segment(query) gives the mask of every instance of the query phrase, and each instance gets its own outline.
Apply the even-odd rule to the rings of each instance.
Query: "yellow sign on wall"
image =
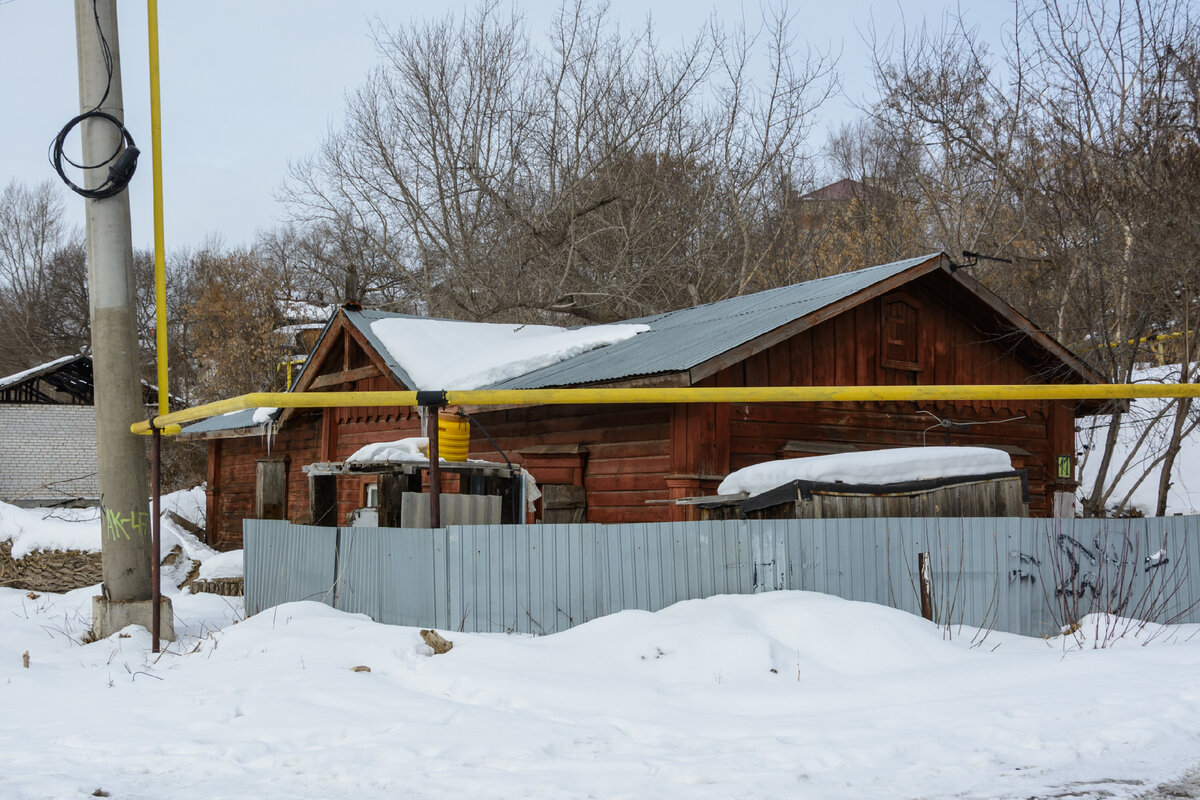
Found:
[[[1059,455],[1057,458],[1057,478],[1069,480],[1073,479],[1073,458],[1069,455]]]

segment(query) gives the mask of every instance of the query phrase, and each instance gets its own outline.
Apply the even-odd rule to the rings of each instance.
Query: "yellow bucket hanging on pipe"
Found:
[[[438,419],[438,452],[440,458],[453,462],[466,462],[469,451],[470,429],[468,418],[452,412],[439,412]]]

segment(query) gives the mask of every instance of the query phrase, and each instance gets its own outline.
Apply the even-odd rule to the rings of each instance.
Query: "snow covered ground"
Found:
[[[84,645],[96,586],[61,595],[0,588],[1,799],[110,797],[131,800],[170,798],[546,798],[1134,798],[1200,764],[1200,626],[1144,627],[1090,618],[1074,633],[1048,640],[967,629],[944,630],[902,611],[801,591],[718,597],[681,603],[657,613],[625,611],[549,637],[444,632],[455,647],[435,657],[414,628],[386,626],[315,603],[290,603],[245,620],[241,600],[178,589],[184,567],[164,571],[163,593],[172,598],[178,639],[157,656],[139,627]],[[0,535],[22,553],[44,547],[99,548],[99,523],[85,512],[52,515],[0,505]],[[240,554],[216,554],[170,522],[164,525],[164,553],[178,544],[206,578],[240,574]],[[202,512],[202,490],[171,495],[165,505],[191,520]]]
[[[35,597],[14,589],[0,589],[0,699],[6,724],[0,727],[0,798],[90,798],[98,788],[114,798],[514,798],[930,798],[1129,797],[1190,768],[1200,757],[1200,637],[1196,626],[1146,630],[1098,650],[1091,620],[1075,635],[1050,640],[944,631],[908,613],[811,593],[783,592],[682,602],[656,614],[628,610],[553,636],[446,633],[454,649],[434,657],[415,629],[382,625],[314,603],[290,603],[243,621],[239,599],[181,593],[171,586],[179,638],[159,656],[151,655],[147,632],[137,627],[92,644],[81,644],[95,588]]]
[[[1126,474],[1119,479],[1107,506],[1111,508],[1123,502],[1125,507],[1136,508],[1149,517],[1156,512],[1158,487],[1162,466],[1156,461],[1170,435],[1174,411],[1163,418],[1162,413],[1170,402],[1162,399],[1140,399],[1131,401],[1129,412],[1125,417],[1114,452],[1109,481],[1119,466]],[[1200,430],[1193,430],[1185,439],[1171,473],[1171,487],[1168,493],[1167,514],[1200,514]],[[1109,418],[1104,416],[1078,420],[1079,434],[1081,492],[1090,491],[1097,477]],[[1177,383],[1179,367],[1144,367],[1133,375],[1132,383]],[[1190,413],[1193,420],[1200,411],[1199,405]]]

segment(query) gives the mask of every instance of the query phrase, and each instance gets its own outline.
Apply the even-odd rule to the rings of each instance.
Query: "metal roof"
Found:
[[[624,341],[584,353],[562,362],[486,387],[490,389],[521,389],[593,383],[688,370],[734,348],[939,256],[933,253],[922,256],[684,309],[627,321],[649,325],[651,329]]]
[[[629,324],[646,324],[650,329],[622,342],[600,347],[555,364],[482,388],[493,389],[518,389],[587,384],[688,370],[747,342],[938,257],[940,252],[698,306],[624,321]],[[403,386],[414,387],[415,383],[371,328],[374,321],[399,318],[425,319],[417,316],[370,310],[341,309],[348,321],[360,332]],[[183,433],[207,433],[259,427],[253,420],[254,408],[219,416],[185,427]],[[316,351],[332,326],[335,314],[312,350]],[[303,371],[295,377],[293,388],[298,385]]]
[[[265,428],[269,423],[255,421],[254,417],[259,409],[255,408],[250,408],[218,415],[186,426],[182,428],[181,434],[192,434],[211,433],[244,429]],[[272,419],[279,417],[279,411],[272,415]]]

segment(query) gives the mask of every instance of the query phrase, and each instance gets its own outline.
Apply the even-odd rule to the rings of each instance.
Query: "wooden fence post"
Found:
[[[926,619],[932,621],[934,620],[932,582],[930,564],[930,556],[928,552],[918,553],[918,565],[922,616]]]

